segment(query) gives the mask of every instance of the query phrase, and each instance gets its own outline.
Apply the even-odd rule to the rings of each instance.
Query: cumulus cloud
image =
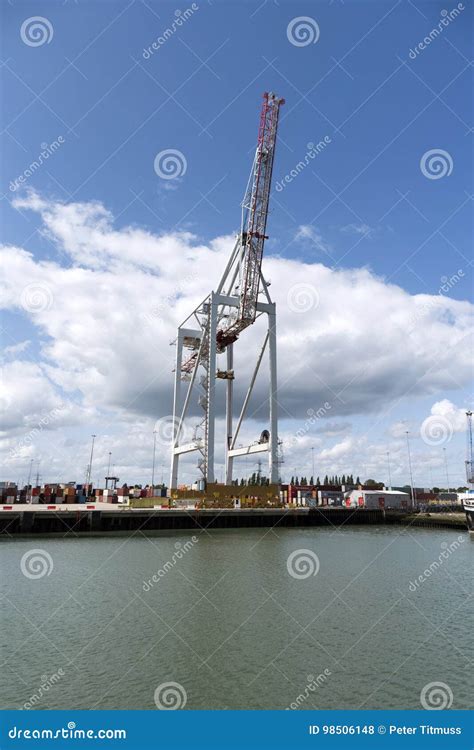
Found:
[[[376,230],[365,223],[356,224],[358,223],[351,223],[342,227],[341,228],[341,232],[345,233],[357,235],[361,235],[367,237],[372,238]]]
[[[87,424],[92,413],[105,414],[112,434],[119,425],[142,425],[140,432],[171,412],[174,347],[170,346],[178,326],[217,283],[235,239],[221,236],[206,244],[189,232],[155,234],[136,226],[117,227],[110,211],[99,202],[61,203],[30,193],[15,200],[16,207],[39,214],[43,231],[58,249],[57,260],[44,260],[16,246],[3,246],[3,307],[25,316],[37,332],[38,362],[12,371],[8,375],[10,405],[4,430],[19,431],[58,401],[71,406],[69,418]],[[426,305],[427,295],[412,295],[365,269],[332,269],[324,265],[270,256],[264,260],[264,274],[272,280],[272,295],[277,304],[279,382],[278,399],[288,435],[295,434],[311,409],[316,412],[328,402],[328,417],[370,414],[406,396],[412,398],[440,393],[453,387],[453,366],[458,387],[463,387],[471,376],[468,358],[461,354],[472,331],[472,304],[436,295],[436,304]],[[248,354],[252,348],[258,349],[264,332],[260,322],[242,334],[242,347],[236,347],[236,400],[243,397],[253,364]],[[264,366],[250,410],[258,437],[268,391]],[[328,248],[315,229],[300,227],[299,239],[313,242],[327,252]],[[351,450],[351,440],[333,426],[325,438],[342,436],[333,454]],[[26,342],[18,341],[17,354],[26,349]],[[322,422],[314,426],[314,433],[322,428]]]
[[[311,225],[303,225],[299,226],[294,238],[296,241],[305,242],[317,250],[324,253],[330,257],[332,257],[332,249],[329,243],[323,239],[322,235],[318,229]]]

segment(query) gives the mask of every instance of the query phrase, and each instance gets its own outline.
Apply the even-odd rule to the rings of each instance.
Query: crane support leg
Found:
[[[233,459],[229,454],[232,442],[233,420],[233,377],[229,377],[227,381],[226,398],[226,470],[225,481],[226,485],[232,485]],[[227,358],[227,367],[228,375],[233,369],[233,344],[230,344],[227,348],[226,352]]]
[[[179,420],[176,416],[180,414],[181,402],[181,369],[184,335],[184,331],[179,328],[176,344],[176,359],[174,389],[173,412],[173,431],[172,448],[170,488],[177,488],[179,461],[179,454],[175,453],[174,448],[178,433],[178,428]]]
[[[278,429],[277,396],[277,363],[276,340],[276,308],[275,303],[271,304],[272,309],[268,314],[269,355],[270,383],[269,403],[270,419],[270,440],[269,463],[269,473],[271,483],[277,483],[279,479],[278,458]]]
[[[213,291],[210,296],[209,323],[209,337],[208,344],[209,348],[208,359],[208,392],[207,415],[207,434],[206,438],[207,456],[206,464],[207,474],[207,482],[215,482],[214,467],[215,433],[215,390],[216,368],[216,356],[217,352],[216,343],[217,321],[217,305],[216,296]]]

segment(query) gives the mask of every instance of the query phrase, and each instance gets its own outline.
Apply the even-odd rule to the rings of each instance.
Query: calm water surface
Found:
[[[166,532],[150,537],[144,536],[70,539],[42,538],[9,540],[0,544],[2,580],[0,696],[2,707],[17,708],[28,702],[41,709],[90,708],[155,709],[154,692],[162,683],[175,682],[187,693],[186,709],[281,709],[293,704],[305,708],[420,708],[420,694],[425,684],[442,681],[452,690],[454,708],[469,708],[473,687],[472,569],[474,545],[463,532],[371,527],[343,529],[217,530],[195,536],[199,540],[190,547],[192,532]],[[22,557],[35,547],[48,552],[54,565],[50,574],[33,580],[21,572]],[[302,548],[318,555],[318,574],[297,580],[288,573],[288,555]],[[463,539],[415,590],[413,583],[458,537]],[[161,577],[151,586],[143,585],[161,570]],[[312,680],[321,674],[317,687]]]

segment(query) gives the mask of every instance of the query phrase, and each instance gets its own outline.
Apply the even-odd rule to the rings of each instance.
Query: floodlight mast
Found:
[[[214,482],[215,402],[215,380],[226,380],[226,484],[232,484],[233,459],[239,456],[268,451],[270,481],[278,482],[278,434],[276,392],[277,384],[276,361],[276,310],[261,270],[266,231],[271,184],[280,108],[285,101],[271,93],[264,93],[261,111],[256,152],[246,192],[242,204],[241,228],[226,268],[216,291],[212,291],[179,327],[176,342],[176,356],[172,450],[170,488],[177,488],[178,482],[179,456],[196,450],[201,454],[198,465],[205,482]],[[267,314],[267,332],[254,369],[236,426],[233,431],[233,346],[242,332],[263,314]],[[270,435],[268,440],[237,448],[236,442],[246,411],[263,355],[268,346],[269,354],[269,419]],[[196,384],[200,386],[201,392],[198,401],[203,410],[203,417],[193,430],[192,438],[183,443],[184,421],[188,415],[191,393]],[[226,369],[217,369],[217,355],[226,352]],[[183,401],[181,392],[183,380],[189,384]],[[183,357],[184,349],[189,351],[188,357]],[[197,384],[198,368],[202,370]],[[265,301],[258,300],[262,292]]]
[[[467,483],[474,489],[474,465],[473,444],[472,421],[472,411],[468,410],[466,413],[467,423],[467,445],[466,458],[465,462]]]

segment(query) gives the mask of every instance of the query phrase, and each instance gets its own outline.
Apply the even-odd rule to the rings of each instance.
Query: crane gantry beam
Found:
[[[272,482],[278,482],[278,436],[276,390],[276,310],[262,273],[262,263],[266,232],[273,166],[280,108],[285,101],[271,93],[264,93],[255,156],[242,205],[241,228],[224,273],[216,290],[211,292],[179,327],[176,342],[176,356],[172,453],[170,487],[176,488],[178,481],[179,458],[181,454],[196,451],[200,453],[198,466],[205,481],[214,482],[215,402],[216,380],[226,380],[226,483],[231,485],[234,456],[267,451],[269,458],[269,474]],[[260,315],[267,315],[268,325],[264,343],[256,361],[255,367],[240,414],[235,432],[233,435],[233,389],[234,383],[233,348],[243,331],[254,323]],[[270,385],[269,392],[269,431],[264,431],[266,437],[245,448],[236,448],[235,442],[243,420],[263,354],[267,347],[269,355]],[[191,395],[196,387],[200,388],[199,403],[203,410],[202,418],[195,426],[191,440],[186,443],[182,442],[184,420],[189,412]],[[226,367],[217,369],[217,356],[226,352]],[[183,401],[181,392],[183,379],[189,385]]]

